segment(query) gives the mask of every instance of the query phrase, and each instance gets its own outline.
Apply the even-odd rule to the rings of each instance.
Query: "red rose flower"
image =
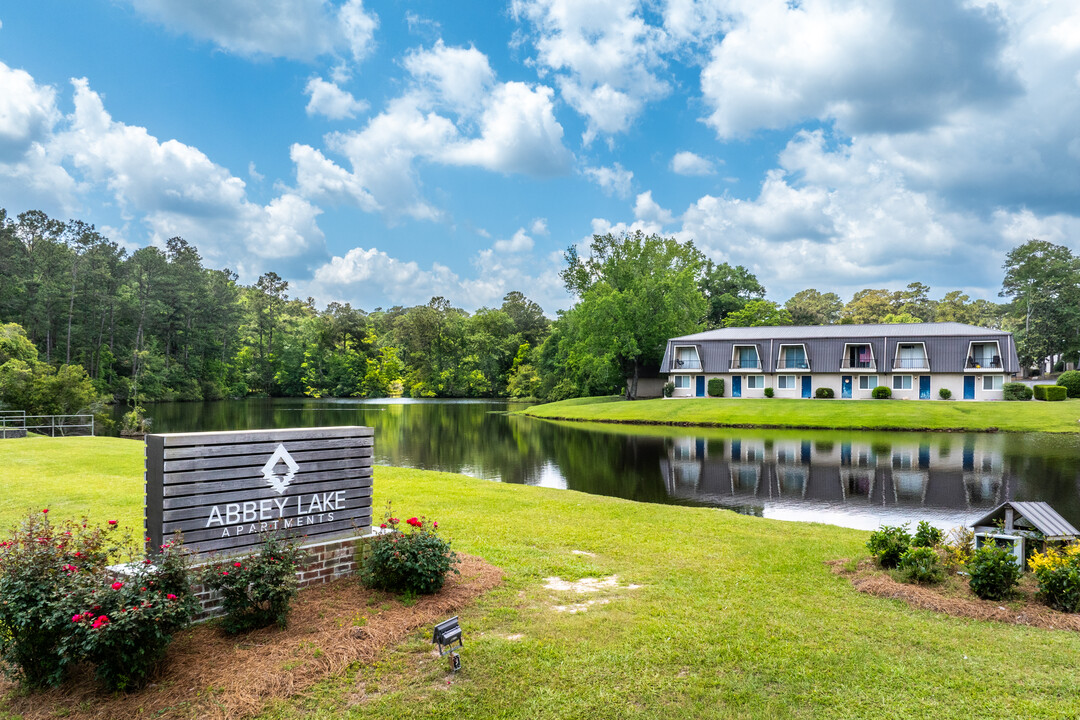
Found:
[[[167,599],[170,600],[174,600],[178,599],[176,595],[171,593],[167,594]]]
[[[118,521],[116,520],[108,520],[108,524],[113,526],[117,525]]]
[[[123,583],[118,581],[114,582],[111,586],[113,590],[118,590],[122,588],[123,587]]]

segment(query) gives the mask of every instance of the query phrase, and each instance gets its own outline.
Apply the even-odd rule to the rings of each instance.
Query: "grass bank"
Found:
[[[830,558],[863,556],[866,533],[827,526],[766,520],[719,510],[642,504],[572,492],[500,484],[448,474],[381,467],[375,472],[376,510],[391,499],[396,514],[434,516],[459,548],[505,569],[504,584],[461,613],[465,636],[462,673],[450,677],[444,661],[431,657],[430,632],[417,633],[370,666],[355,667],[318,685],[314,690],[267,708],[262,719],[392,717],[479,718],[839,717],[870,718],[1073,717],[1080,688],[1080,634],[944,617],[859,593],[822,563]],[[94,511],[131,521],[141,493],[141,444],[102,443],[102,467],[117,473],[102,478],[79,471],[82,483],[113,486]],[[62,441],[28,441],[31,482],[44,479],[48,468],[76,467],[93,443],[74,453]],[[44,482],[20,491],[33,505],[82,510],[64,496],[65,486]],[[578,592],[550,582],[554,576],[571,583],[586,578],[616,578],[594,592]],[[0,444],[0,457],[10,457],[16,444]]]
[[[576,398],[575,399],[529,407],[518,413],[545,419],[616,423],[705,426],[943,431],[1080,432],[1080,400],[1075,399],[1058,402],[973,402],[939,401],[695,398],[683,399],[656,399],[627,402],[618,397]]]

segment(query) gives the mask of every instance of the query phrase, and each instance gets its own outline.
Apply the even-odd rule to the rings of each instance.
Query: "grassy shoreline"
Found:
[[[924,432],[1034,432],[1080,433],[1080,399],[1057,402],[977,402],[784,399],[740,399],[720,398],[656,399],[627,402],[616,396],[580,398],[534,406],[518,411],[522,415],[551,420],[621,424],[718,427],[919,431]]]
[[[445,661],[431,656],[430,632],[418,632],[374,662],[328,678],[312,690],[264,709],[262,719],[383,717],[618,718],[698,717],[723,718],[1065,717],[1074,715],[1080,686],[1080,634],[951,618],[859,593],[824,564],[834,558],[864,556],[867,533],[823,525],[760,519],[715,509],[644,504],[562,490],[495,483],[446,473],[377,467],[374,486],[376,515],[392,499],[394,512],[435,518],[458,550],[482,557],[506,571],[503,584],[460,612],[465,635],[462,673],[448,676]],[[53,512],[141,522],[142,445],[104,438],[74,445],[68,440],[35,439],[0,445],[0,458],[20,457],[20,474],[8,483],[33,507],[64,508]],[[552,579],[615,578],[610,586],[589,594],[550,588]],[[99,494],[75,501],[65,496],[71,481],[51,482],[66,466]],[[86,457],[94,456],[101,475],[84,471]],[[0,519],[10,523],[12,509],[5,508]]]

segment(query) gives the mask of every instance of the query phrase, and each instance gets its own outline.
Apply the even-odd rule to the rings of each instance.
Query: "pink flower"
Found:
[[[387,528],[387,524],[386,523],[382,523],[380,526],[380,528],[384,529]]]
[[[47,514],[49,511],[48,507],[42,510],[43,515],[44,514]]]
[[[171,593],[167,594],[167,599],[170,600],[174,600],[178,599],[176,595]]]
[[[437,521],[433,523],[434,528],[438,529],[438,525]]]
[[[112,526],[113,526],[117,525],[118,521],[116,520],[108,520],[108,524]]]
[[[240,562],[235,562],[234,561],[233,566],[238,568],[242,567],[242,563]]]
[[[111,586],[113,590],[118,590],[122,588],[123,587],[123,583],[118,581],[115,581]]]
[[[105,626],[110,622],[106,615],[102,615],[96,618],[91,626],[95,629]]]
[[[72,621],[73,623],[77,623],[81,621],[82,617],[82,615],[81,614],[77,614],[72,617]]]
[[[422,527],[422,523],[417,517],[413,517],[407,520],[407,524],[418,528]]]
[[[226,570],[221,573],[222,576],[226,576],[230,573]]]

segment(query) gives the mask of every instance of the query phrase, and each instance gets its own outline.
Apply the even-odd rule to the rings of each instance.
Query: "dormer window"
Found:
[[[910,370],[915,369],[929,369],[929,365],[926,353],[925,344],[920,342],[918,343],[899,343],[897,347],[893,368],[898,369]]]
[[[805,346],[801,345],[781,345],[779,350],[778,369],[809,369],[809,363],[807,357]]]
[[[675,367],[679,369],[700,369],[701,365],[696,346],[688,346],[686,347],[677,347],[675,350]]]
[[[737,345],[733,347],[733,353],[731,365],[732,370],[742,369],[743,370],[761,370],[761,364],[756,345]]]
[[[967,370],[978,369],[1002,369],[1002,364],[999,347],[997,341],[988,341],[986,342],[974,342],[970,343],[968,356],[965,369]]]
[[[868,343],[849,343],[845,345],[844,354],[841,360],[841,368],[851,370],[876,370],[876,359],[875,359],[872,346]]]

